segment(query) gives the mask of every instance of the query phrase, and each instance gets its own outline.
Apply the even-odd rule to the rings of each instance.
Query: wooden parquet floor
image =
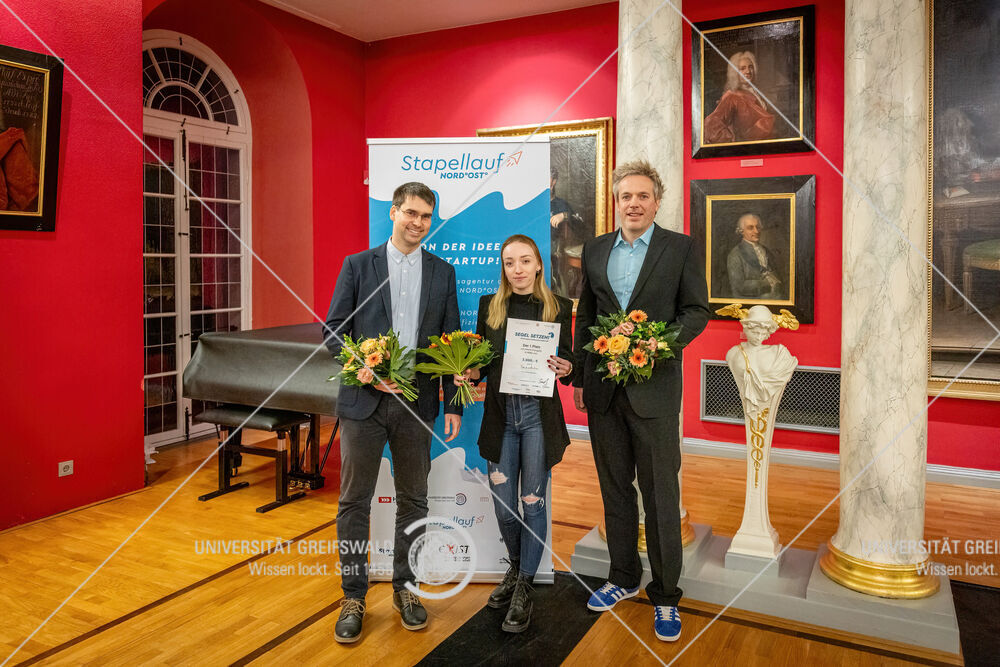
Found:
[[[331,639],[341,593],[331,555],[300,554],[295,545],[335,540],[336,485],[308,493],[305,499],[262,515],[252,509],[273,498],[273,465],[266,459],[247,456],[239,477],[252,483],[249,488],[203,503],[195,498],[215,486],[214,458],[196,472],[196,468],[215,448],[214,439],[165,450],[150,469],[151,484],[142,491],[0,533],[0,664],[40,626],[7,664],[295,664],[413,664],[480,610],[493,585],[473,584],[459,596],[427,604],[432,618],[427,629],[413,634],[400,628],[388,584],[375,584],[369,594],[364,641],[346,648]],[[718,608],[686,599],[681,603],[685,634],[675,646],[657,642],[652,634],[650,606],[636,600],[619,606],[622,617],[639,639],[608,614],[603,615],[570,655],[565,664],[655,664],[681,655],[676,664],[820,664],[897,665],[912,660],[956,662],[952,657],[731,610],[690,646],[686,645],[713,617]],[[557,569],[567,569],[574,544],[602,518],[602,508],[589,443],[573,442],[553,476],[553,541]],[[743,462],[686,455],[682,495],[692,521],[711,525],[717,534],[734,534],[742,517]],[[1000,491],[928,483],[926,538],[976,539],[990,530],[1000,534]],[[799,532],[838,491],[838,472],[778,465],[770,470],[771,519],[785,542]],[[835,503],[803,533],[794,546],[813,550],[836,530],[837,508]],[[286,545],[268,553],[213,553],[208,545],[230,540],[244,540]],[[1000,576],[969,579],[985,585],[1000,586]],[[267,566],[273,574],[255,573],[251,568]],[[998,562],[997,555],[982,555],[982,562]],[[314,572],[326,563],[327,574]]]

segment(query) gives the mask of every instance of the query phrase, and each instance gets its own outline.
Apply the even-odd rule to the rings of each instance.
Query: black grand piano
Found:
[[[288,484],[315,490],[324,486],[323,468],[332,447],[339,423],[335,425],[321,462],[319,437],[321,416],[335,416],[339,382],[326,380],[340,371],[340,367],[323,344],[323,325],[315,323],[236,332],[206,333],[199,337],[194,355],[184,371],[183,381],[184,395],[188,398],[209,402],[209,407],[194,416],[195,421],[214,423],[222,430],[225,443],[218,451],[219,489],[198,498],[203,501],[246,487],[248,482],[231,483],[245,453],[274,458],[276,463],[275,502],[257,508],[257,512],[265,512],[303,496],[304,492],[288,493]],[[242,445],[242,428],[267,430],[278,433],[277,450]],[[299,447],[299,426],[308,424],[309,428],[304,452]],[[285,433],[289,436],[287,452],[284,441]]]

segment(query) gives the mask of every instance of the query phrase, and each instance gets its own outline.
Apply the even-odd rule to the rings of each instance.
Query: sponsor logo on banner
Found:
[[[467,501],[467,496],[463,493],[457,493],[455,497],[455,503],[460,506],[465,504]]]
[[[482,523],[486,515],[471,515],[466,518],[463,518],[456,515],[451,518],[452,522],[463,527],[471,527],[474,525]]]

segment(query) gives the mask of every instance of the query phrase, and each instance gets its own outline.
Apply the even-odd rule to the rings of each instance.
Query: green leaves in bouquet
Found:
[[[414,378],[414,368],[415,350],[410,350],[400,345],[396,336],[391,336],[387,344],[387,355],[389,359],[389,364],[388,373],[393,382],[399,383],[400,379],[408,383],[412,383]]]
[[[418,353],[428,357],[433,361],[420,363],[415,366],[415,371],[428,374],[435,378],[464,374],[466,369],[483,367],[491,361],[494,353],[489,342],[476,335],[461,330],[438,336],[429,336],[430,344],[428,348],[419,348]],[[467,383],[459,387],[450,403],[464,406],[473,401],[471,388]]]
[[[362,351],[362,347],[368,339],[356,340],[347,335],[344,336],[344,344],[337,357],[343,367],[340,373],[330,377],[328,382],[338,378],[346,385],[355,386],[369,386],[381,380],[388,383],[395,383],[406,401],[415,401],[418,394],[413,383],[413,363],[415,352],[400,345],[397,334],[391,330],[383,336],[386,342],[380,363],[368,366],[376,378],[372,382],[365,383],[358,379],[358,371],[365,367],[366,356]]]

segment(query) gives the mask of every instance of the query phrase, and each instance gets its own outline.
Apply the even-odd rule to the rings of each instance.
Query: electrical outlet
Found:
[[[59,462],[58,467],[58,477],[72,475],[74,471],[74,462],[71,460],[67,461]]]

